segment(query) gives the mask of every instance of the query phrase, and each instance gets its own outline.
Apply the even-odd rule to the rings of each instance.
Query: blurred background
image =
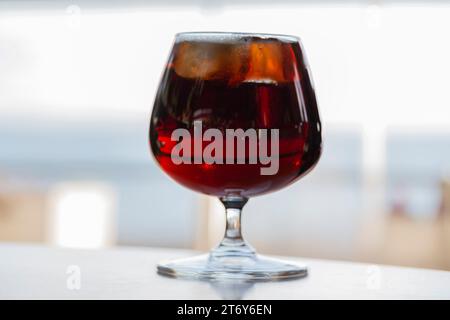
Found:
[[[217,243],[222,236],[224,225],[223,209],[218,201],[187,190],[172,181],[155,165],[148,148],[147,133],[154,95],[175,34],[184,31],[232,31],[294,34],[301,37],[313,75],[324,129],[324,153],[316,169],[291,187],[272,194],[251,199],[246,207],[243,219],[245,237],[262,253],[360,261],[450,270],[450,5],[442,1],[228,1],[216,0],[180,1],[56,1],[0,1],[0,241],[44,243],[64,247],[97,248],[130,245],[184,248],[206,250]]]

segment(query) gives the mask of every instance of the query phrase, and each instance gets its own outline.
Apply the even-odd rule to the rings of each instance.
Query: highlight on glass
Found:
[[[296,181],[312,169],[319,160],[322,148],[321,125],[309,68],[299,39],[295,36],[264,34],[206,32],[178,33],[157,92],[151,117],[149,134],[151,150],[157,162],[163,171],[180,184],[192,190],[219,198],[225,207],[226,229],[223,241],[208,254],[160,263],[157,268],[159,273],[168,276],[207,279],[272,280],[301,277],[308,273],[305,266],[259,255],[243,238],[241,230],[241,211],[250,198],[278,190]]]

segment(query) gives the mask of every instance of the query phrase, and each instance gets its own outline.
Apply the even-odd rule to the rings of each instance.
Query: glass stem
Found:
[[[243,206],[248,202],[248,198],[237,196],[227,196],[219,198],[225,207],[226,219],[226,227],[225,234],[223,239],[217,248],[213,250],[212,255],[216,257],[223,256],[243,255],[254,256],[255,252],[253,248],[247,244],[243,238],[241,231],[241,214]]]

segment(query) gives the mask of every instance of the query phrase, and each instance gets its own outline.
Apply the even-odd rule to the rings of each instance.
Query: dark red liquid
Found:
[[[302,57],[298,44],[277,44],[282,49],[280,54],[290,56],[284,59],[296,67],[296,72],[292,72],[292,66],[277,66],[276,72],[280,71],[281,76],[272,73],[270,79],[265,79],[264,74],[257,72],[260,79],[249,77],[252,61],[245,70],[239,69],[240,74],[236,76],[233,72],[199,78],[190,78],[182,76],[177,73],[177,45],[164,75],[155,101],[150,128],[150,140],[152,151],[158,163],[167,174],[186,187],[207,194],[218,196],[234,193],[249,197],[277,190],[291,183],[303,175],[317,163],[321,152],[321,126],[313,89],[303,61],[296,57]],[[224,134],[224,147],[227,142],[225,136],[225,129],[279,129],[279,151],[277,155],[279,163],[278,171],[273,175],[262,175],[260,169],[270,165],[260,163],[250,164],[248,159],[257,155],[249,154],[249,148],[246,144],[246,164],[237,164],[237,160],[232,164],[225,164],[226,153],[224,151],[224,164],[183,164],[175,164],[171,158],[172,148],[179,142],[171,140],[172,131],[180,127],[190,131],[193,138],[193,121],[202,121],[203,133],[209,128],[219,129]],[[192,159],[201,155],[192,152]],[[202,149],[207,146],[209,142],[203,142]],[[268,147],[270,155],[271,147],[269,139]]]

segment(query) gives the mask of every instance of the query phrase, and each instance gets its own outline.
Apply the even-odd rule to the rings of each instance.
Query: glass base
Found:
[[[209,253],[195,257],[175,260],[158,264],[157,269],[159,274],[179,278],[183,278],[207,280],[227,280],[250,281],[270,281],[299,278],[307,275],[307,269],[304,265],[293,264],[280,260],[259,255],[256,254],[254,249],[243,239],[241,232],[241,225],[240,220],[242,208],[248,200],[248,199],[239,195],[230,195],[219,198],[226,208],[226,228],[224,237],[220,244]]]
[[[307,270],[306,266],[291,263],[276,259],[254,254],[242,255],[215,255],[214,251],[211,253],[189,258],[175,260],[161,263],[157,265],[157,270],[159,274],[172,277],[193,279],[210,280],[232,280],[255,281],[273,281],[278,280],[300,278],[307,275]]]

